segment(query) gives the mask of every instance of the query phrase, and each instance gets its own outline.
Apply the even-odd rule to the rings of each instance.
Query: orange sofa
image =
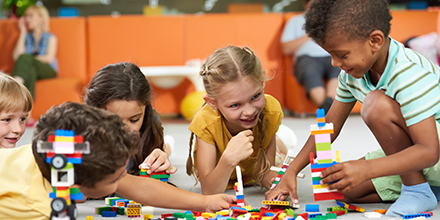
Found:
[[[285,14],[273,13],[183,15],[175,16],[158,16],[126,15],[117,17],[105,16],[91,16],[87,18],[51,18],[51,31],[57,35],[59,40],[59,47],[57,56],[59,61],[59,73],[57,78],[37,81],[36,86],[33,117],[37,118],[53,105],[68,101],[82,102],[81,95],[82,89],[99,69],[108,64],[125,61],[132,62],[140,66],[157,66],[184,65],[187,60],[198,58],[205,59],[218,48],[230,45],[249,46],[261,60],[266,71],[268,78],[272,78],[266,85],[266,93],[275,96],[286,110],[300,114],[314,114],[316,107],[307,98],[303,87],[298,84],[292,73],[293,64],[291,58],[282,55],[280,41],[284,23],[299,12],[290,12]],[[392,29],[390,35],[397,40],[404,41],[410,37],[425,34],[436,30],[438,12],[420,11],[393,11]],[[159,113],[167,115],[175,115],[180,113],[180,103],[185,96],[195,90],[190,81],[186,79],[173,89],[163,89],[153,86],[154,93],[153,104]],[[13,68],[12,51],[19,34],[17,21],[0,20],[0,70],[11,73]],[[353,112],[359,112],[361,104],[357,103]]]
[[[282,62],[282,57],[279,40],[283,22],[282,14],[210,14],[203,15],[167,16],[147,17],[139,15],[128,15],[116,17],[106,16],[92,16],[88,17],[87,37],[88,41],[89,73],[89,80],[101,68],[107,64],[126,61],[135,63],[139,66],[151,66],[184,65],[187,60],[199,58],[205,59],[218,48],[230,45],[248,46],[254,50],[261,60],[269,76],[273,78],[266,86],[267,93],[272,94],[283,104],[284,96],[282,88],[282,76],[280,67]],[[185,80],[175,88],[167,90],[154,87],[155,96],[153,100],[153,105],[159,113],[169,115],[180,114],[180,102],[189,93],[195,90],[189,80]]]
[[[437,23],[438,11],[391,11],[393,18],[391,22],[391,29],[390,36],[399,41],[404,42],[411,37],[417,36],[437,31]],[[307,98],[304,87],[298,83],[292,73],[293,65],[292,58],[286,56],[284,59],[284,85],[286,97],[285,106],[288,110],[300,114],[314,114],[317,107]],[[284,19],[285,23],[291,17],[300,14],[297,12],[290,12],[284,14]],[[356,113],[360,112],[361,104],[357,102],[352,112]]]
[[[35,99],[31,117],[38,118],[54,105],[60,104],[66,101],[81,102],[81,91],[83,86],[87,82],[86,69],[86,39],[85,30],[86,22],[85,18],[50,18],[50,29],[58,38],[58,47],[57,56],[59,64],[59,71],[57,77],[52,79],[42,80],[37,81],[35,87]],[[0,47],[2,52],[0,54],[0,70],[10,74],[13,70],[14,64],[12,57],[12,53],[19,35],[18,20],[0,20]]]

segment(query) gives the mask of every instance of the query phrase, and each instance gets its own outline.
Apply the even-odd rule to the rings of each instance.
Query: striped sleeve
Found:
[[[425,65],[429,65],[431,63],[426,61],[426,64],[424,59],[419,62],[396,62],[399,63],[403,63],[403,65],[396,65],[390,77],[386,91],[387,95],[395,99],[400,105],[403,116],[408,126],[413,125],[427,118],[436,114],[440,108],[440,91],[438,75]],[[414,56],[419,55],[411,52],[406,54],[408,58],[414,60]]]
[[[356,101],[356,98],[354,97],[346,83],[347,74],[343,71],[342,70],[338,77],[339,84],[338,85],[336,97],[336,100],[341,101],[339,102],[347,103],[351,102]]]

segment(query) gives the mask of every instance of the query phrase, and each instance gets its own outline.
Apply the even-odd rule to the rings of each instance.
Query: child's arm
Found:
[[[273,135],[269,144],[266,154],[271,166],[275,166],[275,160],[277,147],[276,146],[276,135]],[[270,189],[272,185],[272,179],[276,177],[278,172],[270,171],[264,175],[263,181],[262,179],[262,184],[266,189]]]
[[[322,172],[323,180],[322,178],[323,185],[337,180],[341,180],[336,183],[327,186],[331,189],[337,189],[343,192],[347,191],[355,187],[364,181],[370,179],[384,176],[397,175],[418,171],[435,165],[439,159],[439,142],[434,115],[409,127],[409,134],[414,145],[394,154],[381,158],[370,160],[349,161],[333,166]],[[391,140],[395,141],[399,140]]]
[[[25,24],[24,25],[25,20],[24,16],[19,19],[19,23],[20,34],[13,52],[13,60],[16,61],[20,55],[25,53],[25,40],[27,32],[27,30]]]
[[[211,212],[229,208],[230,204],[236,201],[235,196],[222,194],[207,196],[183,190],[165,183],[150,178],[140,177],[131,175],[127,175],[119,181],[116,192],[124,197],[146,205],[164,208],[188,210],[197,210]]]
[[[196,136],[197,150],[197,158],[196,156],[197,163],[198,175],[200,179],[203,194],[208,195],[210,194],[223,193],[227,186],[230,176],[238,163],[243,160],[247,159],[253,153],[252,142],[254,138],[251,130],[245,130],[233,137],[229,142],[225,150],[216,164],[217,150],[215,146],[204,141]]]
[[[309,156],[312,151],[316,157],[316,151],[315,142],[313,136],[309,136],[307,141],[298,155],[291,163],[280,181],[275,188],[266,192],[266,199],[270,200],[275,198],[281,194],[290,194],[292,200],[295,204],[298,203],[297,190],[296,177],[299,172],[305,167],[309,164],[310,158]],[[335,100],[326,116],[326,122],[331,122],[334,126],[334,133],[331,137],[332,141],[333,142],[339,134],[342,127],[356,102],[344,103]]]
[[[158,172],[165,171],[170,174],[176,173],[177,169],[177,168],[171,165],[171,163],[168,158],[168,154],[163,151],[159,149],[154,149],[151,154],[146,157],[143,163],[143,164],[147,164],[149,168],[147,172],[150,174],[153,172]],[[139,168],[140,169],[141,168],[141,164],[140,163]]]

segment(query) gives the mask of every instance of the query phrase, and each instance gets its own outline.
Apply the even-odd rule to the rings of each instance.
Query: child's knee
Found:
[[[27,64],[31,63],[34,58],[32,55],[26,54],[21,54],[18,58],[16,62],[16,63],[23,64]]]
[[[391,113],[397,110],[401,111],[400,110],[399,104],[394,100],[385,94],[385,92],[381,90],[375,90],[368,93],[364,100],[363,104],[362,102],[361,115],[365,122],[369,122],[377,120],[381,120],[385,118],[386,113]]]

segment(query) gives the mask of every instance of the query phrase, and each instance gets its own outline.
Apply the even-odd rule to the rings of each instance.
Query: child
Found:
[[[15,148],[17,142],[25,132],[25,126],[26,120],[32,108],[32,97],[29,92],[24,86],[8,75],[0,72],[0,148]]]
[[[116,63],[104,67],[97,72],[86,90],[85,101],[86,104],[113,112],[119,115],[128,128],[134,131],[139,131],[142,140],[137,152],[130,161],[128,166],[130,174],[139,175],[140,165],[145,162],[150,168],[147,173],[158,172],[166,170],[167,173],[175,173],[178,168],[172,167],[168,157],[171,152],[170,145],[164,143],[164,137],[160,119],[158,115],[151,105],[151,96],[152,90],[150,85],[145,76],[136,65],[129,63]]]
[[[260,61],[248,47],[241,48],[230,46],[215,51],[201,68],[200,74],[203,79],[205,89],[207,93],[203,98],[208,105],[203,106],[193,119],[189,128],[192,132],[190,141],[189,156],[187,163],[187,175],[195,174],[200,180],[203,194],[211,194],[223,192],[228,188],[232,188],[236,181],[235,166],[240,164],[243,175],[243,184],[257,183],[267,188],[271,187],[271,178],[275,177],[277,173],[269,171],[270,166],[274,165],[276,150],[276,133],[283,117],[282,109],[278,101],[271,96],[264,94],[265,74]],[[196,135],[196,144],[194,148],[194,168],[192,164],[191,150],[194,134]]]
[[[50,183],[51,165],[46,162],[46,155],[42,153],[37,153],[37,140],[45,140],[58,129],[73,130],[76,135],[80,135],[90,142],[90,154],[83,154],[82,163],[74,166],[76,177],[75,184],[85,196],[94,197],[100,197],[115,192],[127,198],[143,204],[169,208],[212,211],[227,208],[234,199],[234,196],[223,195],[205,196],[185,191],[153,179],[140,177],[126,174],[125,167],[131,155],[137,151],[140,136],[124,128],[124,124],[116,114],[78,103],[65,103],[51,109],[39,119],[34,135],[32,145],[2,151],[0,155],[0,174],[3,178],[0,184],[0,219],[13,219],[19,216],[23,219],[46,219],[50,216],[51,210],[49,194],[52,190]]]
[[[356,100],[363,103],[361,115],[383,150],[367,154],[366,160],[348,161],[333,166],[322,172],[322,184],[329,184],[328,189],[337,189],[343,193],[347,202],[365,202],[396,201],[388,210],[386,214],[392,216],[415,214],[434,209],[438,202],[429,185],[440,186],[439,171],[439,144],[440,92],[439,84],[440,68],[422,56],[389,37],[391,15],[386,0],[314,0],[306,18],[305,29],[309,36],[332,55],[332,64],[342,69],[339,79],[336,100],[326,116],[326,121],[333,123],[335,128],[332,142],[336,139]],[[276,188],[266,194],[267,199],[273,199],[281,193],[290,193],[292,200],[297,204],[296,183],[295,174],[308,165],[310,151],[315,153],[314,138],[309,139],[299,154],[291,164]]]

